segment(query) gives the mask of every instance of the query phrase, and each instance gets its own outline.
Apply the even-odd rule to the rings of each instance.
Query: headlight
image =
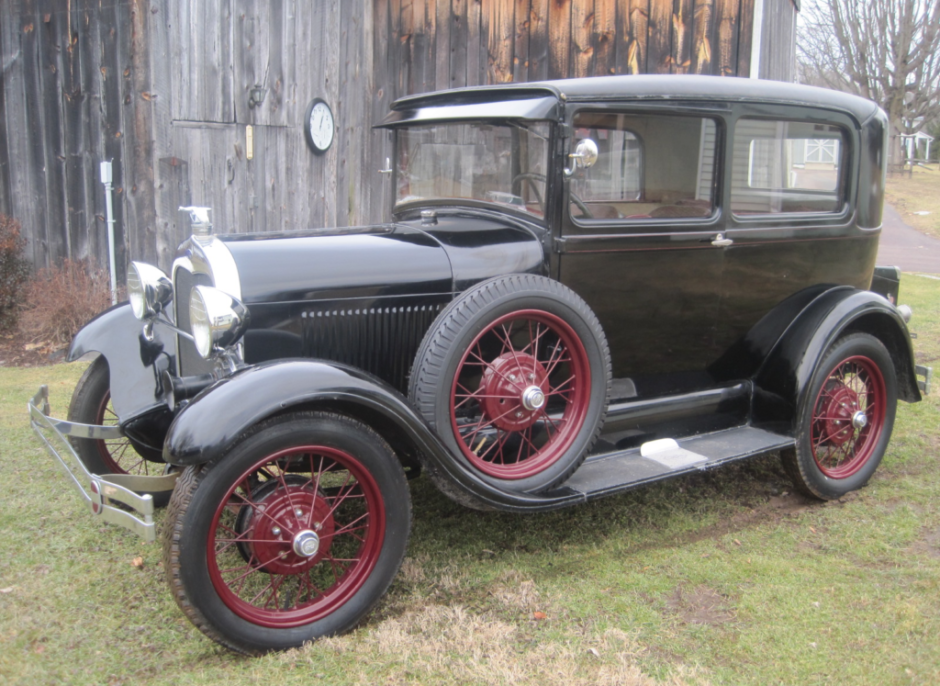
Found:
[[[161,270],[151,265],[140,262],[132,262],[127,272],[127,291],[132,310],[136,318],[143,320],[153,316],[164,309],[172,299],[173,295],[172,282]]]
[[[196,349],[203,358],[208,358],[215,349],[224,348],[236,342],[247,327],[249,320],[248,310],[239,300],[218,289],[207,286],[196,286],[191,293],[190,306],[190,323]]]

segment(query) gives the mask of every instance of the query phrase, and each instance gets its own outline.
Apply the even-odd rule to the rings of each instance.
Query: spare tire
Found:
[[[498,277],[482,282],[459,296],[436,318],[418,350],[410,379],[409,395],[416,408],[459,460],[497,488],[527,492],[545,491],[564,481],[581,463],[598,436],[606,415],[611,373],[609,349],[598,319],[582,299],[557,281],[537,275],[519,274]]]

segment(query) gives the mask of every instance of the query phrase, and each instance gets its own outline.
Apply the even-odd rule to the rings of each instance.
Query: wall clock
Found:
[[[308,106],[304,120],[304,132],[307,143],[314,153],[321,154],[327,151],[333,142],[334,134],[334,121],[332,112],[328,104],[322,98],[314,98]]]

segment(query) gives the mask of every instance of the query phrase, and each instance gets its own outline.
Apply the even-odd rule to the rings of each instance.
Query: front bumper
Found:
[[[921,365],[915,365],[915,372],[918,377],[923,377],[923,379],[918,378],[917,383],[919,388],[924,395],[928,395],[930,393],[932,380],[932,367],[929,367]]]
[[[96,475],[89,472],[79,458],[66,436],[93,439],[110,439],[123,437],[120,427],[81,424],[49,417],[48,390],[44,384],[28,403],[31,425],[50,453],[58,462],[94,515],[109,523],[126,528],[150,542],[156,539],[156,528],[153,520],[154,504],[152,493],[172,491],[179,473],[173,473],[162,476],[138,476],[126,474]],[[72,463],[71,468],[63,455]],[[134,491],[148,492],[142,495]]]

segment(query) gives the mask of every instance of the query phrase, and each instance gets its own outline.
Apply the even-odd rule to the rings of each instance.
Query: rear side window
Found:
[[[736,215],[836,212],[841,211],[844,183],[844,163],[847,137],[843,129],[838,126],[806,122],[741,118],[735,128],[732,170],[731,207]]]
[[[578,223],[617,219],[637,220],[709,217],[714,210],[717,127],[713,119],[689,116],[671,116],[658,113],[643,114],[579,112],[573,120],[575,134],[570,147],[573,153],[582,139],[591,138],[599,148],[596,162],[588,168],[577,168],[570,180],[569,211]]]

